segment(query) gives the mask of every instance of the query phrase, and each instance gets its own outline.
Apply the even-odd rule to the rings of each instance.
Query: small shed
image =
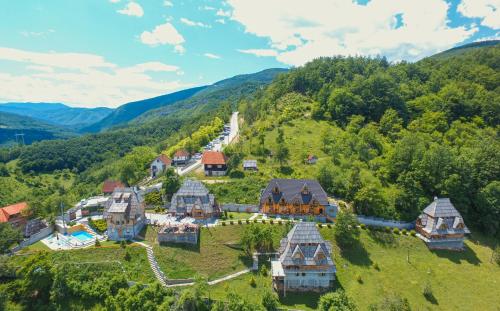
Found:
[[[251,170],[256,171],[258,170],[257,161],[258,160],[244,160],[243,163],[243,169],[246,170]]]
[[[309,154],[306,160],[307,165],[308,164],[316,164],[318,159],[316,155]]]

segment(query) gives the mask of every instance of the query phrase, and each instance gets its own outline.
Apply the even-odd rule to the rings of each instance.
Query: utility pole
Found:
[[[62,220],[63,226],[63,234],[66,234],[66,228],[64,214],[64,206],[62,201],[61,200],[60,207]]]

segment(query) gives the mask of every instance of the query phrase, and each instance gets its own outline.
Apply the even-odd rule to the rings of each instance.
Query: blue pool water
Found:
[[[71,234],[71,236],[77,239],[82,242],[84,242],[90,239],[93,239],[93,236],[87,232],[85,231],[76,231]]]

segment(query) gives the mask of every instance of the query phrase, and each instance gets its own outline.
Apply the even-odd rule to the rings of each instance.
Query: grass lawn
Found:
[[[234,220],[246,219],[250,218],[253,214],[254,213],[238,212],[227,212],[228,216],[227,221]]]
[[[467,246],[465,252],[441,251],[430,251],[421,240],[415,237],[363,231],[360,238],[360,243],[340,254],[338,249],[334,244],[334,257],[337,267],[337,287],[343,288],[358,306],[360,310],[366,310],[371,303],[377,303],[386,295],[397,293],[408,299],[413,309],[422,310],[497,310],[500,305],[500,297],[497,290],[500,286],[500,267],[490,262],[492,249],[484,244],[484,240],[466,242]],[[248,283],[252,275],[248,274],[238,278],[210,287],[210,293],[213,298],[224,298],[227,291],[232,288],[250,301],[260,303],[264,288],[270,288],[271,282],[270,277],[255,276],[258,285],[254,288]],[[286,299],[281,298],[282,308],[311,310],[316,308],[319,296],[315,294],[292,295],[288,294]],[[423,287],[428,281],[431,285],[434,297],[428,300],[422,294]],[[331,229],[323,228],[321,232],[325,238],[331,240]],[[410,263],[407,262],[408,249],[410,249]],[[361,275],[361,283],[356,280]],[[375,262],[380,270],[374,268]]]
[[[40,241],[26,247],[21,250],[20,249],[20,253],[26,253],[40,251],[52,251],[51,249],[42,242]]]

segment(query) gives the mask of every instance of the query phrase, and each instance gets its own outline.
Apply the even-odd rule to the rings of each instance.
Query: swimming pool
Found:
[[[77,231],[72,233],[71,236],[77,239],[82,242],[84,242],[94,238],[91,234],[86,231],[82,231],[84,230],[80,231]]]

